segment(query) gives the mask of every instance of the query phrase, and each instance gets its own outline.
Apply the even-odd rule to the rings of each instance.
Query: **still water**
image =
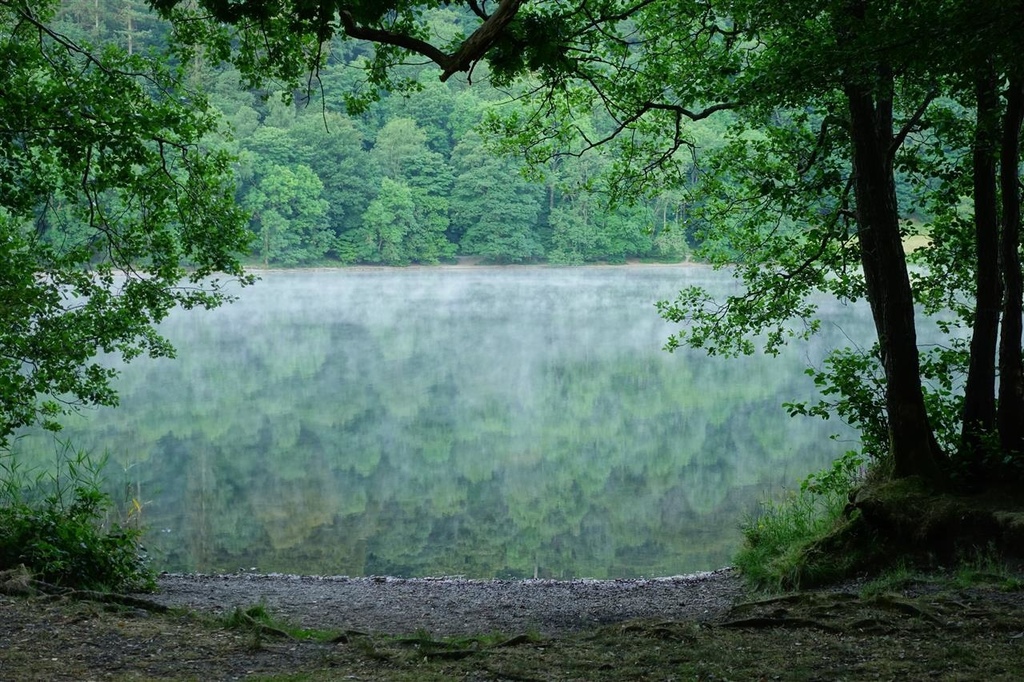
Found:
[[[136,360],[120,378],[121,408],[87,412],[63,432],[78,446],[109,454],[112,478],[122,477],[142,503],[148,547],[159,569],[202,572],[249,570],[351,575],[625,577],[677,574],[726,566],[739,543],[739,524],[765,494],[782,491],[853,444],[829,439],[839,425],[787,417],[781,403],[814,395],[803,368],[849,337],[867,338],[868,314],[831,303],[824,336],[776,357],[714,359],[695,352],[661,350],[672,327],[658,317],[653,304],[696,282],[724,290],[725,277],[700,267],[646,266],[593,268],[442,268],[271,272],[224,309],[174,314],[161,328],[179,349],[177,360]],[[30,437],[23,448],[47,447]]]

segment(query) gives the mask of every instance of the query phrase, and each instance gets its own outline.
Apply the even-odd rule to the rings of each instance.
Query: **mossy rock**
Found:
[[[1000,491],[967,496],[936,490],[920,479],[910,478],[866,485],[854,491],[841,523],[829,534],[805,548],[797,570],[791,578],[789,587],[811,587],[860,574],[874,574],[899,563],[930,567],[976,556],[981,553],[1008,561],[1024,559],[1024,495]]]
[[[910,552],[930,554],[941,560],[954,559],[966,553],[991,550],[1009,559],[1024,558],[1024,496],[1009,494],[1003,491],[965,496],[933,491],[919,479],[905,479],[860,488],[853,497],[852,505],[860,514],[865,523]]]

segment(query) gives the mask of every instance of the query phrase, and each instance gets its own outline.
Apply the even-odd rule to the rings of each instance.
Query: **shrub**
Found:
[[[109,591],[142,590],[155,587],[155,574],[148,565],[140,544],[141,529],[110,520],[114,506],[111,497],[99,489],[105,459],[97,461],[84,452],[74,452],[64,444],[54,470],[34,475],[23,470],[11,452],[0,454],[0,570],[12,568],[22,564],[40,580],[63,587]]]

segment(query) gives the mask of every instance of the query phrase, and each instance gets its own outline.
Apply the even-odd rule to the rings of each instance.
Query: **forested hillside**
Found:
[[[314,87],[322,96],[312,100],[282,92],[241,88],[238,71],[211,58],[191,66],[191,86],[207,95],[225,119],[220,138],[210,142],[237,154],[238,200],[252,214],[253,264],[284,267],[334,263],[398,265],[449,262],[462,255],[490,263],[548,262],[553,263],[623,262],[627,259],[682,260],[699,240],[700,226],[691,220],[677,192],[655,196],[634,205],[608,205],[608,192],[595,181],[602,167],[614,162],[607,153],[560,157],[526,179],[520,160],[495,153],[497,140],[476,132],[491,110],[506,116],[518,106],[514,93],[490,87],[484,64],[470,74],[441,82],[436,65],[409,66],[402,75],[419,85],[407,96],[386,93],[355,116],[346,111],[354,79],[364,77],[356,66],[373,48],[338,42],[324,49],[330,55]],[[85,44],[115,43],[132,53],[167,48],[169,30],[142,0],[69,0],[60,4],[58,28]],[[456,11],[439,8],[428,13],[434,36],[456,35],[462,18]],[[721,141],[725,124],[704,122],[696,130],[710,148]],[[610,121],[594,118],[591,129],[578,131],[582,138],[597,140],[609,131]]]

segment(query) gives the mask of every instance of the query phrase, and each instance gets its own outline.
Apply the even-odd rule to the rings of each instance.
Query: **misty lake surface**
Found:
[[[162,570],[213,572],[244,570],[339,575],[601,578],[674,575],[725,566],[740,543],[739,525],[765,495],[780,492],[855,444],[830,440],[842,425],[786,416],[782,403],[815,395],[803,368],[848,338],[866,339],[871,327],[867,311],[829,303],[824,334],[777,357],[710,358],[699,352],[662,350],[674,327],[660,318],[653,305],[694,283],[726,291],[728,276],[691,265],[572,268],[423,268],[269,272],[221,310],[174,313],[161,328],[179,349],[177,360],[138,359],[123,370],[119,409],[86,411],[62,433],[80,447],[110,455],[109,476],[124,481],[127,499],[138,497],[153,563]],[[28,437],[19,447],[54,452],[43,437]]]

